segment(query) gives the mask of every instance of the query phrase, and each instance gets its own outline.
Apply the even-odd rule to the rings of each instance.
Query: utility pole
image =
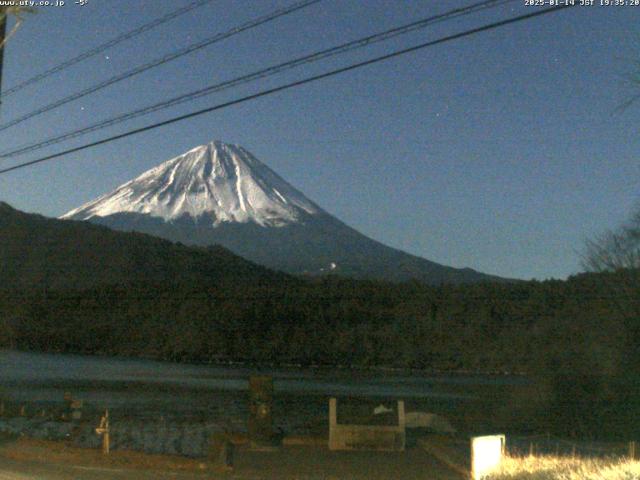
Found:
[[[2,73],[3,69],[4,49],[4,45],[6,37],[7,15],[7,7],[0,7],[0,95],[2,92]],[[0,105],[2,103],[0,99]]]

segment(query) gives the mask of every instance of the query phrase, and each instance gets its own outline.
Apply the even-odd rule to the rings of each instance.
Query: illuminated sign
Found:
[[[505,439],[505,435],[492,435],[490,436],[475,437],[471,438],[471,475],[473,480],[480,480],[484,478],[499,466],[504,453]]]

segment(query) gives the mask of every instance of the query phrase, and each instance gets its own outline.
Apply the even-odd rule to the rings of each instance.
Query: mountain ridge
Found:
[[[273,282],[286,281],[291,278],[284,273],[274,272],[246,260],[219,246],[213,246],[206,248],[184,245],[139,232],[129,233],[121,232],[88,222],[64,221],[19,211],[4,202],[0,202],[0,276],[3,284],[16,288],[37,287],[43,289],[83,289],[106,285],[124,285],[136,283],[157,284],[186,284],[215,286],[227,282]]]
[[[452,283],[471,283],[481,281],[503,281],[500,277],[484,274],[469,268],[452,268],[387,246],[360,233],[324,210],[241,146],[215,141],[194,148],[147,171],[111,192],[63,215],[62,219],[85,220],[119,230],[141,232],[191,245],[205,246],[218,244],[255,263],[291,274],[318,274],[333,273],[351,277],[398,281],[416,280],[431,284]]]

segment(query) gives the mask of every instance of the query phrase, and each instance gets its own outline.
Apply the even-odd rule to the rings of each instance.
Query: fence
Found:
[[[133,450],[161,454],[171,454],[192,457],[202,457],[207,456],[212,436],[228,430],[218,422],[210,422],[194,419],[157,417],[151,418],[134,418],[121,415],[111,416],[108,430],[111,450]],[[74,418],[64,404],[41,404],[9,402],[0,402],[0,433],[17,436],[23,435],[35,439],[59,441],[67,441],[74,445],[89,448],[100,448],[104,437],[96,433],[96,428],[100,426],[104,411],[85,405],[81,416]]]
[[[135,450],[149,453],[174,454],[191,457],[206,456],[212,435],[228,432],[242,432],[246,427],[246,412],[241,409],[234,411],[226,406],[222,412],[212,411],[195,411],[176,412],[172,415],[160,415],[157,410],[134,412],[128,407],[111,410],[110,439],[111,448],[115,450]],[[71,420],[67,406],[62,402],[45,402],[31,403],[0,401],[0,433],[16,435],[25,435],[32,438],[69,441],[78,446],[100,448],[102,440],[95,431],[105,410],[84,402],[81,419]],[[549,435],[523,436],[508,435],[506,439],[506,454],[513,456],[546,455],[583,458],[619,458],[640,456],[640,450],[634,442],[602,442],[565,439]],[[280,414],[276,415],[289,423],[277,427],[298,433],[297,429],[300,424],[306,429],[310,422],[323,426],[322,435],[328,434],[327,419],[322,417],[314,418],[320,404],[326,405],[326,399],[319,398],[317,403],[300,402],[305,407],[298,416]],[[468,444],[468,439],[460,439],[460,446],[455,446],[451,451],[464,450]],[[447,441],[454,442],[454,437]]]

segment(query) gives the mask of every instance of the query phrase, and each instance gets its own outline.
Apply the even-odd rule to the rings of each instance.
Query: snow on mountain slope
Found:
[[[362,234],[323,210],[243,148],[217,141],[193,149],[146,172],[112,192],[67,213],[62,219],[87,220],[116,230],[140,232],[183,244],[203,246],[220,245],[240,256],[262,266],[294,274],[335,274],[360,278],[397,281],[418,280],[431,284],[462,283],[497,279],[470,269],[451,268],[389,247]]]
[[[277,227],[299,222],[302,215],[324,213],[321,209],[242,147],[216,141],[195,148],[148,171],[119,187],[114,191],[65,214],[60,218],[85,220],[95,217],[105,217],[119,213],[136,213],[159,218],[169,222],[188,215],[195,219],[204,216],[211,219],[214,227],[224,222],[246,223],[252,222],[261,226]]]

